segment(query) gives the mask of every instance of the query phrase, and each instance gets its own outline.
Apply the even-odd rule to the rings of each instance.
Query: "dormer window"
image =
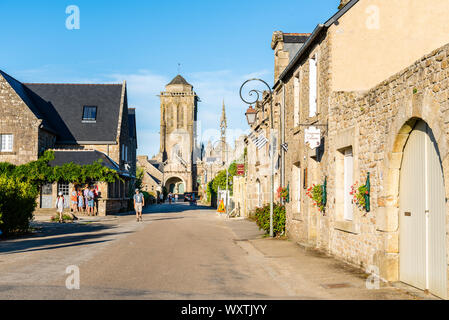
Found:
[[[84,106],[83,111],[83,116],[82,121],[85,122],[90,123],[94,123],[96,122],[97,114],[97,107],[95,106]]]

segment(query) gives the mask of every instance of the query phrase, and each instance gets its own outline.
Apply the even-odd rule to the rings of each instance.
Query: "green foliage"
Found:
[[[73,219],[70,215],[66,214],[63,214],[62,219],[62,220],[66,222],[69,221],[67,222],[72,222],[73,220]],[[51,217],[51,222],[59,222],[59,214],[57,215],[55,215]]]
[[[26,232],[29,228],[29,223],[32,219],[34,210],[36,206],[36,198],[38,194],[38,188],[29,182],[24,182],[14,177],[8,177],[4,173],[0,175],[0,230],[6,235],[16,232]]]
[[[140,190],[142,187],[142,183],[144,175],[144,169],[139,166],[137,166],[136,171],[136,175],[135,188],[133,189],[137,189],[136,188]]]
[[[111,183],[121,178],[115,170],[105,167],[98,161],[90,165],[79,166],[73,163],[68,163],[61,166],[50,167],[49,162],[55,159],[53,151],[46,151],[38,160],[17,166],[7,163],[0,163],[0,229],[5,234],[16,232],[22,232],[27,230],[29,226],[29,221],[32,219],[40,186],[46,183],[60,182],[64,181],[79,184],[98,182],[109,182]]]
[[[51,151],[47,151],[37,160],[23,165],[17,166],[7,163],[0,163],[0,174],[3,173],[8,176],[16,178],[22,181],[26,181],[31,183],[34,185],[39,186],[45,183],[49,183],[67,181],[79,184],[98,182],[98,181],[111,183],[120,178],[118,174],[115,170],[103,166],[101,159],[92,164],[83,166],[72,163],[67,163],[61,166],[50,167],[48,163],[54,159],[54,153]]]
[[[213,193],[217,194],[219,187],[222,191],[226,189],[226,170],[221,170],[223,171],[219,171],[215,177],[211,182],[210,187],[208,184],[208,197]],[[228,189],[230,192],[231,197],[233,193],[233,177],[237,175],[237,164],[234,162],[229,166],[228,171]]]
[[[306,195],[313,201],[313,205],[317,207],[320,212],[324,212],[325,208],[325,204],[323,202],[323,186],[321,185],[317,185],[313,184],[313,186],[308,189]]]
[[[207,184],[207,191],[206,189],[207,197],[207,202],[211,202],[212,200],[212,198],[216,198],[216,192],[213,188],[213,180]]]
[[[358,208],[362,210],[366,210],[366,196],[370,194],[366,185],[363,185],[357,186],[357,181],[352,187],[351,185],[351,190],[350,194],[353,198],[353,202]]]
[[[154,204],[156,201],[156,196],[155,198],[154,194],[146,192],[147,191],[143,191],[140,193],[142,193],[144,197],[145,205],[147,205]]]
[[[285,206],[274,203],[273,206],[273,234],[276,236],[282,235],[285,233],[285,229],[286,215]],[[259,228],[269,234],[270,230],[270,204],[267,204],[260,208],[256,208],[254,212],[249,216],[253,216]]]

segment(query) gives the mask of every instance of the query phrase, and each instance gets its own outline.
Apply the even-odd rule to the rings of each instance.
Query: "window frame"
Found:
[[[98,107],[96,106],[92,106],[87,105],[83,106],[82,122],[85,123],[95,123],[97,122],[98,114]],[[87,108],[88,109],[95,109],[95,118],[93,118],[85,117]],[[89,113],[88,115],[90,115]]]
[[[6,134],[0,134],[0,152],[4,153],[13,152],[14,148],[14,134],[9,134],[10,133]],[[5,145],[10,145],[10,148],[6,149],[3,148],[4,143],[3,142],[3,137],[10,137],[10,141],[5,142]]]

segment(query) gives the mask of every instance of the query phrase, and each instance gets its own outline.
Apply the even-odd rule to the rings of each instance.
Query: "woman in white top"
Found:
[[[62,192],[59,192],[56,202],[55,206],[59,215],[59,223],[62,223],[62,215],[64,208],[64,197]]]

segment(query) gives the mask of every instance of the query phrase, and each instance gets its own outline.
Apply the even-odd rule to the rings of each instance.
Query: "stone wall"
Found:
[[[38,146],[39,127],[42,121],[36,117],[4,78],[0,74],[0,115],[0,134],[13,134],[13,151],[0,153],[0,162],[9,162],[18,165],[37,160],[39,151]]]
[[[290,186],[290,201],[286,206],[287,219],[286,223],[287,233],[290,238],[303,244],[326,247],[329,241],[326,233],[321,231],[328,227],[328,218],[314,208],[311,201],[306,196],[307,189],[314,184],[322,184],[328,174],[326,167],[322,165],[328,161],[328,145],[326,137],[327,128],[323,126],[316,126],[322,131],[323,143],[319,150],[312,150],[304,144],[304,131],[308,125],[318,124],[325,125],[327,121],[331,83],[331,73],[330,54],[331,36],[325,33],[309,51],[285,83],[286,97],[285,105],[286,111],[286,141],[289,146],[289,150],[286,154],[286,185]],[[317,95],[317,115],[309,118],[309,58],[317,56],[317,72],[318,76]],[[294,80],[296,76],[299,80],[299,125],[295,126],[294,119],[295,108],[294,95]],[[298,200],[301,202],[299,210]]]
[[[354,221],[349,223],[339,222],[338,201],[336,191],[337,180],[334,174],[337,170],[335,161],[328,161],[329,178],[328,183],[328,210],[330,219],[329,228],[322,231],[329,233],[331,240],[329,251],[335,255],[360,266],[376,265],[380,268],[381,276],[388,280],[398,280],[399,250],[398,217],[399,195],[399,177],[403,148],[415,121],[422,118],[430,127],[437,141],[446,182],[449,177],[448,137],[449,101],[449,44],[425,56],[409,67],[386,80],[367,92],[337,92],[332,95],[329,119],[329,152],[331,159],[337,155],[338,149],[349,144],[353,145],[354,159],[355,181],[364,183],[368,172],[370,172],[371,188],[371,213],[365,214],[354,207]],[[449,187],[446,183],[446,197],[449,198]]]

